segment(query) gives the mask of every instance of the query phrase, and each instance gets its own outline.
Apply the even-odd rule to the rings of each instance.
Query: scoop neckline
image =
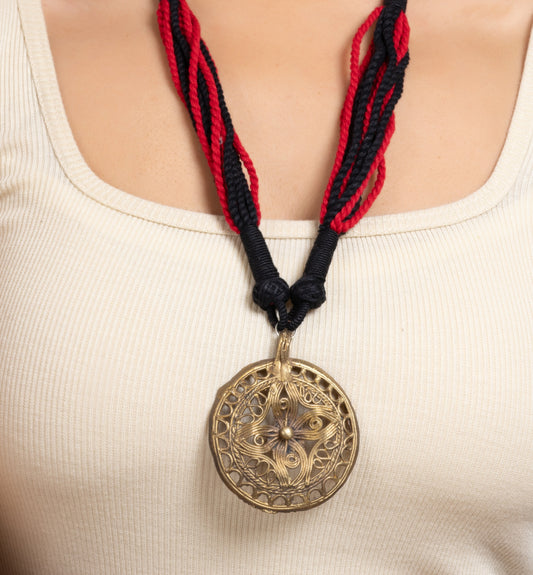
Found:
[[[40,108],[55,155],[66,177],[82,193],[102,205],[124,214],[162,225],[198,232],[227,235],[233,235],[223,216],[192,211],[157,203],[131,194],[107,183],[93,172],[80,152],[71,129],[61,95],[42,7],[41,0],[17,0],[23,34]],[[532,26],[518,91],[511,119],[504,143],[493,171],[483,185],[465,197],[453,202],[425,209],[363,217],[344,237],[358,237],[401,233],[451,225],[478,216],[492,208],[506,196],[517,177],[528,147],[533,114],[533,30]],[[262,219],[260,229],[266,238],[312,238],[316,236],[318,220],[284,220]]]

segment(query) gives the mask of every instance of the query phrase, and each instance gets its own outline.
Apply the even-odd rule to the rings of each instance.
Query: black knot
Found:
[[[324,285],[325,279],[314,275],[304,275],[294,283],[290,290],[290,296],[294,306],[299,306],[302,304],[307,304],[311,310],[319,307],[326,301],[326,293]]]
[[[287,283],[281,277],[277,277],[264,280],[256,283],[253,289],[253,299],[255,303],[265,310],[267,310],[273,306],[277,309],[285,308],[285,305],[289,298],[290,293],[290,289]]]

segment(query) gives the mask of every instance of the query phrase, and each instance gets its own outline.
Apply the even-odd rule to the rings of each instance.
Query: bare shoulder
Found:
[[[48,24],[67,24],[74,27],[78,30],[87,29],[92,29],[94,24],[101,24],[102,19],[107,18],[109,25],[118,25],[116,18],[122,18],[130,16],[134,19],[153,14],[158,4],[158,0],[132,0],[127,2],[123,0],[114,0],[110,2],[106,0],[41,0],[42,5]]]

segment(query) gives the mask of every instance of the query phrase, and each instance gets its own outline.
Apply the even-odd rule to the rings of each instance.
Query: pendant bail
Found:
[[[282,383],[288,380],[290,369],[289,354],[291,341],[294,333],[288,330],[284,330],[280,332],[277,347],[273,370],[274,374],[279,378]]]

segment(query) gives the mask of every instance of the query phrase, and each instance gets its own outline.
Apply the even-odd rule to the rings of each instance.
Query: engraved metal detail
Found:
[[[358,428],[353,408],[340,386],[329,376],[317,367],[301,360],[289,358],[290,332],[281,332],[276,359],[254,363],[246,367],[218,391],[210,418],[210,444],[218,472],[227,486],[243,500],[256,507],[268,512],[287,512],[309,509],[326,501],[344,484],[356,460],[358,448]]]

